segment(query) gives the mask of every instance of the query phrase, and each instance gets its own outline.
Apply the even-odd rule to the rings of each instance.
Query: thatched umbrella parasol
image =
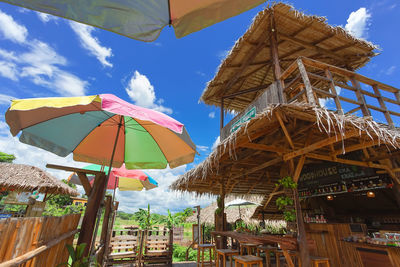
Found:
[[[74,189],[65,184],[50,174],[44,171],[39,168],[33,166],[21,164],[5,163],[0,163],[0,187],[4,188],[7,190],[30,191],[38,190],[40,193],[55,194],[62,194],[76,196],[80,194]]]

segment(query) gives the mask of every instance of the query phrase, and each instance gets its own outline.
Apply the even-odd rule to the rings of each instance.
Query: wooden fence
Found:
[[[68,260],[68,253],[66,248],[66,244],[72,244],[74,238],[74,234],[78,232],[77,228],[80,217],[80,214],[72,214],[59,217],[41,217],[19,218],[12,218],[0,220],[0,267],[13,266],[55,266]]]

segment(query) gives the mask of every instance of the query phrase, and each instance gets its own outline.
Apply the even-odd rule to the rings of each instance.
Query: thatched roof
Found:
[[[11,189],[21,191],[29,191],[37,190],[41,193],[56,194],[63,194],[75,196],[80,194],[74,189],[65,184],[50,174],[36,167],[22,164],[4,163],[0,163],[0,187],[4,188],[7,190]]]
[[[243,195],[254,194],[267,195],[276,190],[276,180],[282,176],[282,171],[287,170],[290,163],[296,166],[301,157],[305,156],[305,165],[329,161],[374,168],[389,173],[393,180],[399,183],[399,179],[393,172],[393,168],[388,165],[387,160],[391,159],[400,164],[400,132],[399,128],[391,129],[385,125],[378,123],[367,117],[362,118],[351,115],[342,115],[317,107],[306,104],[293,103],[285,104],[271,105],[227,138],[209,155],[207,159],[177,179],[171,186],[171,190],[193,192],[199,195],[206,194],[219,195],[223,185],[227,194]],[[354,154],[359,152],[363,155]]]
[[[201,209],[200,216],[200,223],[214,224],[215,212],[217,208],[217,202],[215,202],[210,205],[206,207]],[[241,206],[240,209],[241,219],[247,224],[257,224],[258,220],[251,218],[255,211],[258,205],[247,205],[245,206]],[[228,223],[233,223],[239,219],[239,208],[236,206],[230,207],[225,208],[226,217]],[[197,223],[197,216],[195,214],[187,218],[186,222],[192,222]],[[255,202],[261,202],[262,197],[253,197],[248,198],[247,200]],[[235,199],[234,195],[225,198],[225,203],[226,203]]]
[[[251,88],[270,84],[275,81],[271,61],[270,45],[271,21],[275,21],[275,29],[277,33],[278,51],[282,72],[296,59],[301,56],[306,57],[351,70],[355,70],[365,65],[377,53],[373,52],[377,47],[371,43],[353,36],[340,27],[334,27],[327,24],[326,18],[312,15],[306,15],[296,10],[292,6],[277,2],[259,13],[254,19],[252,24],[245,34],[237,41],[224,61],[220,65],[214,78],[208,84],[201,97],[202,102],[211,105],[220,106],[221,97]],[[260,91],[225,99],[224,105],[226,109],[240,112],[254,100]]]

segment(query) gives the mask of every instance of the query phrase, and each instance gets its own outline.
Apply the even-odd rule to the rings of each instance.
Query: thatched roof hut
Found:
[[[227,194],[243,195],[252,194],[267,195],[277,190],[275,185],[278,178],[282,177],[281,172],[289,164],[296,166],[295,160],[302,158],[304,165],[328,161],[359,166],[374,168],[387,173],[399,184],[399,178],[393,173],[393,167],[388,165],[387,158],[400,164],[400,132],[399,128],[391,129],[386,125],[380,124],[367,117],[360,118],[353,115],[340,115],[322,108],[303,103],[271,105],[220,143],[207,159],[177,179],[171,186],[172,190],[193,192],[199,195],[206,194],[219,195],[223,184]],[[356,153],[365,150],[361,155]]]
[[[257,224],[259,220],[251,219],[258,205],[246,205],[240,207],[240,217],[239,214],[239,207],[235,206],[225,208],[226,218],[228,223],[233,223],[240,218],[247,224]],[[201,209],[200,216],[200,223],[214,224],[215,215],[215,211],[217,208],[217,202],[215,202],[210,205],[206,207]],[[247,200],[259,203],[262,199],[262,197],[252,196],[254,197],[248,197]],[[197,215],[193,215],[187,218],[187,222],[191,222],[196,223],[197,221]],[[225,199],[226,203],[235,199],[235,196],[230,196]]]
[[[339,26],[335,27],[328,25],[325,17],[306,15],[289,5],[281,3],[276,3],[261,11],[254,19],[252,24],[246,32],[235,44],[226,58],[220,65],[214,78],[210,81],[202,94],[201,99],[205,104],[221,106],[221,97],[259,87],[260,90],[254,90],[244,95],[239,95],[225,100],[225,109],[238,112],[242,111],[260,94],[262,90],[275,81],[271,53],[270,40],[272,35],[271,31],[275,32],[277,37],[279,62],[281,69],[286,69],[297,57],[306,57],[350,70],[355,70],[365,65],[373,56],[378,54],[374,51],[378,48],[371,43],[353,36]]]
[[[54,194],[62,194],[76,196],[80,194],[74,189],[65,184],[50,174],[36,167],[22,164],[4,163],[0,163],[0,187],[6,189],[6,190],[31,191],[37,190],[41,193]]]

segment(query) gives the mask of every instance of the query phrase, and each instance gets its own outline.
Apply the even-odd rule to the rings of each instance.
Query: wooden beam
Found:
[[[105,173],[101,171],[98,171],[90,170],[79,168],[71,167],[58,165],[52,164],[48,164],[47,163],[46,168],[50,168],[54,169],[67,171],[71,172],[75,172],[78,173],[78,172],[95,175]]]
[[[275,112],[275,115],[281,127],[288,142],[292,149],[294,149],[295,148],[292,140],[289,133],[286,128],[281,116],[279,112]]]
[[[300,57],[298,60],[297,58],[297,63],[299,71],[304,83],[306,89],[306,93],[308,102],[312,105],[317,105],[315,97],[314,99],[313,89],[310,81],[305,67]]]
[[[258,166],[252,168],[246,171],[244,171],[241,173],[235,175],[231,177],[231,179],[235,179],[249,174],[268,167],[276,164],[282,161],[282,159],[281,157],[277,157],[264,163]]]
[[[280,38],[287,40],[293,43],[298,45],[315,51],[321,54],[327,55],[328,56],[340,62],[345,65],[347,65],[348,64],[344,61],[342,56],[340,56],[333,52],[328,50],[306,42],[295,37],[290,36],[284,33],[280,32],[279,34]]]
[[[381,108],[385,111],[383,112],[387,122],[390,126],[392,128],[394,128],[394,124],[392,119],[389,113],[385,103],[383,99],[379,89],[377,85],[374,85],[372,86],[375,93],[376,96],[377,94],[377,98]]]
[[[300,158],[295,170],[294,174],[293,175],[293,180],[297,183],[299,178],[304,165],[305,159],[306,159],[305,155],[302,155]]]
[[[243,143],[245,144],[241,144],[240,147],[245,148],[270,152],[283,153],[285,153],[287,150],[281,147],[273,146],[274,145],[269,145],[254,143]]]
[[[84,189],[86,195],[89,196],[92,188],[88,179],[85,173],[79,172],[76,173],[79,178],[80,181]]]
[[[242,61],[241,67],[237,69],[234,75],[232,75],[232,79],[230,80],[222,91],[221,96],[225,94],[235,83],[240,77],[243,72],[255,57],[261,50],[265,48],[265,43],[260,41],[264,39],[264,36],[261,36],[261,40],[257,42],[259,43],[257,45],[251,52],[251,53],[246,54],[245,58]]]
[[[272,199],[276,194],[275,193],[279,190],[280,186],[276,186],[274,190],[270,193],[266,202],[263,207],[264,210],[268,205]],[[282,192],[281,190],[280,192]]]
[[[351,131],[346,132],[342,135],[336,136],[337,135],[322,140],[314,143],[304,148],[288,153],[283,156],[283,159],[286,161],[296,157],[307,153],[326,146],[346,139],[360,135],[359,131],[357,130],[353,130]]]
[[[336,150],[330,155],[337,156],[346,153],[358,150],[369,147],[374,146],[379,144],[379,141],[373,140],[369,140],[369,141],[354,145],[344,148],[338,149],[340,150]]]
[[[330,90],[333,95],[334,95],[334,99],[338,114],[342,115],[344,114],[343,109],[341,105],[340,100],[337,93],[335,83],[333,79],[333,77],[329,69],[326,69],[325,72],[326,77],[330,80]]]
[[[318,154],[312,153],[308,153],[307,152],[306,157],[315,159],[333,162],[337,162],[350,165],[353,165],[365,167],[370,167],[374,168],[387,170],[388,168],[388,166],[380,164],[364,162],[360,161],[344,159],[340,158],[334,158],[329,156]]]
[[[268,88],[271,85],[264,85],[266,84],[254,87],[244,90],[228,95],[226,95],[222,97],[223,99],[232,98],[236,96],[248,93],[255,92],[259,91],[260,90]]]
[[[358,81],[353,77],[352,76],[350,80],[353,86],[356,90],[355,92],[357,99],[357,101],[361,103],[361,110],[363,114],[363,116],[371,116],[371,114],[367,106],[367,104],[364,96],[361,92],[361,87]]]

